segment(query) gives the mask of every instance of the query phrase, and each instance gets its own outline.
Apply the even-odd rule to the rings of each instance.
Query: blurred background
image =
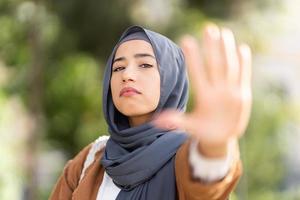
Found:
[[[296,0],[125,0],[51,0],[0,0],[0,200],[25,200],[48,199],[50,193],[67,160],[72,158],[81,149],[99,136],[107,133],[101,105],[102,75],[106,60],[120,35],[128,25],[138,24],[164,34],[176,41],[185,33],[201,36],[201,31],[206,22],[211,22],[231,28],[237,37],[237,41],[249,43],[254,53],[253,74],[253,82],[254,102],[251,120],[246,134],[240,142],[244,169],[244,174],[231,199],[238,200],[300,200],[300,104],[300,24],[300,2]]]

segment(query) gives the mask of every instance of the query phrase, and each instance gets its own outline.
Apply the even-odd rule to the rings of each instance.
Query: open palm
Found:
[[[196,39],[190,36],[185,36],[182,40],[181,44],[185,57],[194,96],[194,109],[189,113],[183,113],[173,110],[169,110],[161,113],[154,122],[158,126],[164,128],[176,128],[183,129],[193,137],[198,140],[204,150],[212,149],[226,146],[230,140],[239,138],[244,132],[249,120],[252,99],[251,90],[251,52],[249,47],[245,44],[237,46],[232,32],[228,29],[220,29],[214,25],[209,25],[204,29],[203,40],[203,48],[201,49]]]

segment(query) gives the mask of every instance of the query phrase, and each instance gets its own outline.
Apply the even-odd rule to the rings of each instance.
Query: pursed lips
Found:
[[[122,96],[126,96],[124,95],[129,96],[130,96],[134,94],[141,94],[141,92],[140,92],[136,89],[132,87],[124,87],[120,92],[119,96],[121,97]]]

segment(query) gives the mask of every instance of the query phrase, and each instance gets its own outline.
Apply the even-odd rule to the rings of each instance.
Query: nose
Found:
[[[134,81],[136,80],[136,73],[133,67],[127,66],[125,70],[123,72],[122,76],[122,80],[123,82]]]

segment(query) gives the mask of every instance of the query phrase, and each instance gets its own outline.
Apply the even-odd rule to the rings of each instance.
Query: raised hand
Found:
[[[251,86],[251,52],[249,47],[245,44],[237,46],[232,31],[225,28],[220,29],[214,25],[209,25],[204,29],[203,40],[203,46],[201,49],[196,39],[190,36],[183,37],[181,44],[185,57],[194,98],[194,109],[189,113],[181,113],[175,110],[168,110],[161,113],[153,122],[159,127],[169,129],[170,127],[174,128],[183,129],[195,139],[199,141],[198,148],[205,155],[209,157],[220,157],[225,155],[228,144],[242,136],[248,123],[250,114],[252,101]]]

